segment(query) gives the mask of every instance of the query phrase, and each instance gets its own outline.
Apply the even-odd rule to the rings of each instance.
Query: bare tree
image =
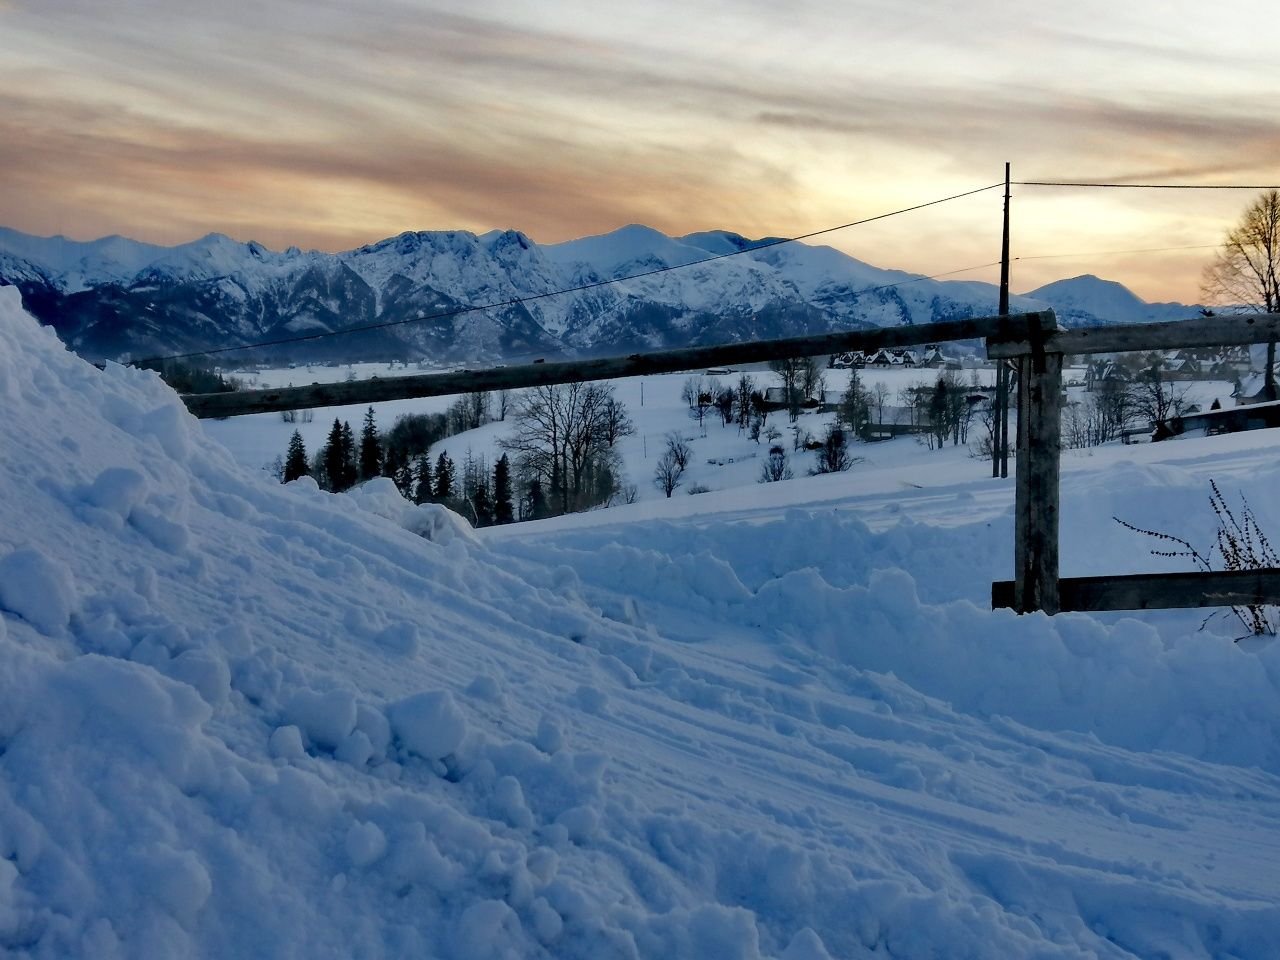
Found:
[[[886,383],[882,381],[878,381],[871,387],[870,394],[870,402],[872,407],[876,410],[877,416],[877,423],[883,424],[883,419],[884,409],[890,396],[890,390]]]
[[[727,387],[717,391],[714,400],[714,404],[722,420],[722,425],[727,426],[734,418],[735,392]]]
[[[832,423],[827,429],[822,446],[817,453],[816,467],[811,473],[815,475],[820,474],[840,472],[848,469],[855,462],[848,448],[845,433],[838,423]]]
[[[692,454],[691,448],[679,433],[672,431],[666,435],[667,450],[674,458],[680,470],[686,469]]]
[[[692,376],[687,378],[682,386],[681,399],[688,405],[691,410],[697,407],[700,396],[709,391],[703,376]]]
[[[706,412],[713,404],[715,400],[713,382],[700,377],[691,377],[686,380],[682,390],[681,398],[689,405],[689,416],[696,421],[700,427],[704,427]]]
[[[1272,313],[1280,312],[1280,191],[1270,190],[1260,195],[1244,213],[1238,223],[1227,232],[1223,245],[1214,262],[1205,269],[1202,280],[1202,293],[1208,302]],[[1275,379],[1276,341],[1268,342],[1265,376],[1267,399],[1277,400]]]
[[[517,428],[514,434],[499,441],[500,447],[517,455],[518,468],[528,484],[536,480],[547,493],[550,509],[561,512],[584,509],[609,499],[617,492],[619,467],[616,453],[607,442],[610,401],[616,403],[611,386],[606,384],[571,383],[533,388],[522,393],[512,409]]]
[[[679,486],[684,469],[670,448],[662,454],[657,463],[654,474],[654,484],[663,491],[667,498],[671,498],[673,491]]]
[[[1187,385],[1177,386],[1164,379],[1161,362],[1157,362],[1141,372],[1128,387],[1128,409],[1133,416],[1149,422],[1153,427],[1183,414],[1189,405]]]
[[[818,357],[802,357],[799,362],[799,388],[802,394],[802,400],[815,399],[821,402],[825,384],[824,368]]]
[[[610,396],[605,400],[601,425],[601,437],[609,447],[613,447],[621,437],[635,434],[635,427],[626,410],[625,405],[614,397]]]
[[[752,395],[755,389],[754,379],[748,373],[741,373],[735,389],[735,415],[740,430],[747,427],[750,422],[753,410]]]
[[[793,473],[789,465],[787,452],[781,445],[775,445],[770,448],[768,456],[762,467],[760,482],[765,483],[792,479]]]
[[[789,415],[792,421],[798,417],[803,396],[801,388],[803,358],[786,358],[768,362],[770,369],[780,377]]]

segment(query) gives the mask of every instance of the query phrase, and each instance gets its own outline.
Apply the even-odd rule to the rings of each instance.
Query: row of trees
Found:
[[[390,477],[405,496],[418,502],[446,502],[479,525],[529,519],[588,509],[618,498],[634,499],[635,490],[624,488],[616,443],[635,429],[627,412],[609,384],[579,383],[535,388],[510,399],[505,392],[497,396],[498,420],[513,415],[514,433],[498,442],[505,451],[492,471],[468,452],[460,479],[446,451],[432,464],[426,455],[431,446],[447,436],[473,429],[491,420],[494,403],[488,393],[471,394],[457,399],[444,414],[402,415],[385,435],[378,430],[372,406],[367,410],[358,440],[349,424],[336,419],[323,447],[309,459],[300,433],[295,430],[278,474],[284,482],[311,474],[323,489],[338,492],[376,476]]]
[[[1154,428],[1187,412],[1190,406],[1188,385],[1169,381],[1164,375],[1160,361],[1156,360],[1138,371],[1131,381],[1103,380],[1079,401],[1069,402],[1064,408],[1062,422],[1062,441],[1064,446],[1071,448],[1091,447],[1117,439],[1130,427]]]
[[[389,431],[381,432],[376,427],[372,406],[367,412],[358,448],[349,425],[344,426],[337,421],[323,449],[314,460],[308,462],[306,473],[315,477],[323,489],[339,491],[375,476],[397,476],[438,442],[451,436],[477,428],[491,421],[505,419],[510,407],[507,391],[495,393],[481,391],[459,397],[442,413],[408,414],[399,416]],[[285,482],[301,475],[297,449],[292,438],[286,458],[277,471]],[[310,411],[284,411],[281,418],[288,423],[311,422]],[[302,444],[299,434],[296,444]]]
[[[768,416],[768,407],[761,392],[757,389],[755,379],[748,374],[742,373],[735,384],[726,387],[717,379],[698,376],[688,378],[683,385],[681,397],[688,404],[690,417],[699,423],[699,427],[705,427],[705,418],[713,409],[720,418],[724,426],[736,425],[740,433],[745,431],[757,443]]]
[[[504,453],[490,472],[484,459],[473,457],[468,448],[460,477],[455,463],[446,451],[441,451],[434,464],[425,452],[410,461],[385,454],[371,407],[367,412],[358,445],[349,423],[336,419],[324,444],[313,459],[308,459],[303,439],[296,429],[291,436],[280,479],[287,482],[311,475],[323,489],[338,492],[375,477],[390,477],[404,497],[418,503],[442,503],[469,517],[478,526],[511,522],[515,519],[510,460]]]

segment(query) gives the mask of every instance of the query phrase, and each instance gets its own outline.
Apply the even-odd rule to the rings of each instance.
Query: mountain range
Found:
[[[89,242],[37,237],[0,227],[0,285],[18,286],[28,310],[83,356],[96,360],[189,352],[371,326],[378,328],[257,350],[256,359],[424,359],[437,362],[517,360],[566,355],[594,355],[957,319],[997,312],[997,288],[985,282],[936,280],[901,271],[873,267],[827,246],[749,240],[731,232],[711,231],[672,238],[646,226],[630,225],[608,234],[554,244],[538,244],[516,230],[477,235],[462,231],[410,232],[339,254],[289,248],[281,253],[216,234],[170,248],[113,236]],[[1118,283],[1086,275],[1052,283],[1011,299],[1012,311],[1053,308],[1067,326],[1178,319],[1194,315],[1198,306],[1146,303]],[[492,308],[458,313],[463,307],[497,303]]]

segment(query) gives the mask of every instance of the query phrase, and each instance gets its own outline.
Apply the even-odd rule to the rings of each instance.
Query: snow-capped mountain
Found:
[[[930,280],[915,274],[873,267],[826,246],[756,241],[719,230],[671,238],[643,225],[630,225],[608,234],[541,246],[518,231],[495,231],[479,236],[463,231],[412,232],[337,254],[291,249],[279,252],[214,233],[178,247],[162,247],[113,236],[84,244],[61,237],[39,238],[0,228],[0,284],[20,287],[26,307],[80,353],[94,359],[191,351],[364,328],[347,336],[295,342],[271,348],[272,356],[416,358],[453,362],[601,353],[792,336],[863,327],[914,324],[993,313],[998,299],[994,285],[976,282]],[[1011,303],[1015,311],[1053,305],[1070,325],[1188,316],[1193,308],[1145,304],[1120,285],[1088,277],[1048,285]],[[475,304],[488,309],[457,312]]]
[[[1070,327],[1095,325],[1101,322],[1123,323],[1158,322],[1186,319],[1196,314],[1201,308],[1177,303],[1149,303],[1142,300],[1122,284],[1092,275],[1085,275],[1049,283],[1032,291],[1026,296],[1052,305],[1061,323]]]

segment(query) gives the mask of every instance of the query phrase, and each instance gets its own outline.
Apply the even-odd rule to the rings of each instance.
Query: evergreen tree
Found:
[[[535,477],[529,484],[526,504],[525,519],[535,520],[544,518],[550,514],[546,498],[540,480]]]
[[[365,415],[360,444],[359,459],[359,476],[362,481],[381,475],[382,471],[382,449],[374,418],[374,409],[370,405]]]
[[[452,461],[448,456],[447,451],[442,451],[437,461],[435,469],[435,483],[434,492],[436,501],[444,503],[455,495],[456,481],[455,468]]]
[[[321,457],[326,488],[337,493],[345,488],[344,481],[346,474],[342,425],[336,417],[325,444],[321,451]]]
[[[870,399],[867,391],[862,385],[857,368],[850,370],[850,379],[846,390],[841,399],[838,410],[838,419],[846,424],[853,433],[859,434],[870,420]]]
[[[417,459],[416,475],[417,480],[413,498],[414,502],[420,504],[430,502],[434,499],[434,483],[432,467],[428,457],[424,455]]]
[[[411,464],[406,460],[400,460],[395,468],[392,478],[401,494],[406,499],[412,499],[414,485],[414,477]]]
[[[475,511],[476,526],[481,527],[488,526],[494,524],[494,510],[487,481],[484,477],[477,486],[471,501]]]
[[[494,522],[498,524],[511,523],[514,519],[514,513],[511,484],[510,467],[508,456],[504,453],[494,466],[493,478]]]
[[[381,475],[395,480],[397,473],[405,462],[401,452],[395,448],[390,448],[386,450],[381,469]]]
[[[560,514],[569,512],[568,489],[564,481],[564,472],[561,466],[561,462],[558,458],[553,464],[551,475],[550,500],[548,507]]]
[[[282,480],[286,483],[309,474],[309,466],[304,443],[299,431],[295,430],[292,435],[288,445]]]
[[[341,425],[340,432],[341,464],[341,485],[334,489],[345,490],[354,486],[358,478],[356,464],[356,449],[353,431],[349,423],[344,421]]]

